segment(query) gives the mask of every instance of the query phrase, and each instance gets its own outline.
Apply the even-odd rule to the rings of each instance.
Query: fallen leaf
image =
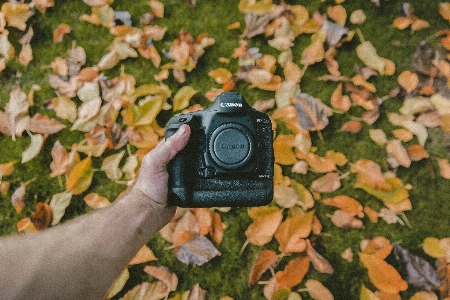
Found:
[[[31,160],[37,156],[41,150],[44,143],[44,136],[39,134],[30,134],[31,142],[27,149],[23,152],[22,153],[22,164],[27,162]]]
[[[25,194],[26,190],[27,183],[21,183],[21,185],[15,190],[11,196],[11,202],[15,209],[17,213],[21,213],[25,207],[26,205],[24,201]]]
[[[71,28],[70,25],[66,24],[62,23],[64,24],[59,24],[57,28],[53,31],[53,41],[54,43],[58,43],[62,42],[64,35],[69,33],[71,32]]]
[[[311,187],[310,187],[312,191],[322,193],[329,193],[333,192],[337,190],[341,187],[340,177],[338,173],[334,172],[330,172],[323,176],[318,178],[311,183]]]
[[[199,225],[197,219],[191,210],[186,210],[180,219],[177,223],[171,236],[171,241],[174,247],[177,247],[182,245],[193,238],[194,236],[199,234],[200,230]]]
[[[359,253],[359,257],[361,262],[368,271],[368,275],[373,285],[381,291],[388,293],[394,294],[399,292],[404,291],[408,288],[408,283],[402,279],[399,273],[393,266],[389,264],[384,260],[375,255],[363,253]]]
[[[42,202],[38,202],[36,205],[36,211],[32,213],[30,218],[33,223],[35,228],[39,231],[45,229],[51,225],[53,216],[52,211],[50,207],[47,203]]]
[[[158,266],[147,266],[144,268],[144,272],[145,272],[151,276],[154,277],[162,282],[166,285],[167,289],[167,294],[172,291],[175,291],[177,287],[178,283],[178,278],[175,273],[171,272],[167,267],[162,266],[156,267]]]
[[[189,86],[185,86],[178,90],[174,97],[173,102],[173,111],[178,111],[183,109],[189,106],[189,102],[191,99],[197,92],[196,90]]]
[[[316,300],[332,300],[335,298],[332,294],[322,283],[317,280],[313,279],[308,279],[305,284],[307,291],[311,297],[312,298]]]
[[[166,292],[167,288],[165,284],[161,281],[151,282],[144,282],[141,284],[136,286],[127,292],[121,299],[126,300],[158,300],[163,299],[168,296]]]
[[[50,207],[53,213],[53,217],[51,225],[53,226],[57,225],[60,221],[64,214],[66,209],[70,203],[73,194],[69,191],[63,191],[65,192],[58,193],[53,195],[50,202]]]
[[[81,194],[89,188],[91,184],[94,172],[92,168],[92,161],[91,157],[87,157],[76,164],[71,170],[68,177],[66,184],[66,189],[71,192],[75,195]]]
[[[26,23],[29,18],[33,16],[33,12],[28,4],[24,3],[4,2],[1,7],[1,11],[5,19],[9,26],[14,27],[22,31],[26,29],[27,24]]]
[[[397,244],[394,244],[394,253],[397,260],[401,265],[400,268],[400,272],[404,277],[407,283],[419,289],[429,291],[437,289],[440,285],[440,281],[439,276],[434,267],[425,260],[419,256],[413,255],[406,249]]]
[[[292,165],[297,162],[297,160],[293,150],[294,144],[294,135],[287,135],[279,134],[275,139],[273,143],[274,154],[276,163],[282,165]]]
[[[309,269],[310,261],[307,257],[301,256],[294,259],[289,262],[283,271],[280,271],[275,274],[277,286],[282,287],[292,288],[297,285],[302,281]]]
[[[245,232],[245,234],[249,242],[255,245],[260,246],[264,245],[270,242],[281,223],[283,217],[282,214],[282,210],[275,207],[254,207],[249,210],[249,214],[253,221],[252,225],[251,223]]]
[[[356,47],[356,49],[357,55],[364,64],[380,73],[382,75],[384,74],[385,68],[385,61],[377,54],[377,50],[376,49],[370,41],[365,41]]]
[[[123,173],[119,167],[120,162],[122,159],[125,153],[125,151],[121,151],[121,152],[111,155],[103,159],[101,167],[101,170],[104,171],[107,177],[112,180],[119,180],[123,175]]]
[[[323,199],[322,201],[324,204],[336,207],[344,211],[350,215],[355,216],[359,216],[357,217],[362,218],[364,215],[363,211],[363,207],[360,202],[353,198],[345,195],[340,195],[332,198]]]
[[[360,121],[352,120],[343,124],[340,129],[343,132],[347,132],[355,134],[360,132],[362,130],[363,126],[361,122]]]
[[[30,131],[41,134],[46,135],[48,135],[56,133],[60,131],[65,128],[67,127],[52,117],[51,120],[48,116],[40,114],[41,113],[36,113],[30,120]]]
[[[336,226],[340,228],[349,229],[355,229],[362,228],[363,226],[363,222],[359,219],[356,218],[350,214],[340,209],[335,211],[331,217],[331,222]]]
[[[368,185],[366,186],[376,189],[385,190],[390,191],[392,188],[388,183],[382,172],[381,173],[381,168],[378,164],[371,160],[361,159],[356,162],[352,165],[351,172],[353,173],[357,173],[357,181],[362,185]]]
[[[342,112],[347,112],[351,107],[351,101],[348,95],[343,95],[343,87],[342,83],[339,83],[335,90],[333,92],[331,96],[331,106],[336,109]]]
[[[409,94],[417,88],[419,83],[419,79],[417,74],[407,70],[401,73],[398,78],[398,82],[403,89]]]
[[[255,261],[252,265],[249,277],[249,286],[253,286],[269,268],[273,268],[276,264],[277,265],[280,260],[280,259],[273,250],[262,250],[258,255],[255,260]]]
[[[450,162],[446,159],[439,159],[438,162],[440,170],[440,175],[445,179],[450,179]]]
[[[436,238],[428,237],[424,239],[423,244],[423,249],[426,254],[434,258],[446,258],[448,257],[447,253],[440,243],[440,240]]]
[[[311,244],[310,240],[306,238],[306,254],[308,258],[312,263],[314,267],[314,269],[320,273],[330,274],[334,274],[334,269],[327,259],[326,259],[315,250]]]
[[[297,117],[301,125],[304,130],[319,131],[323,129],[327,126],[329,122],[327,114],[324,105],[313,97],[305,93],[299,93],[294,96],[294,103],[297,113]]]
[[[312,228],[312,224],[314,213],[313,211],[307,213],[296,215],[288,218],[283,222],[282,222],[275,233],[275,237],[279,244],[279,250],[282,252],[303,252],[306,248],[306,242],[304,239],[309,236]]]
[[[8,176],[12,174],[13,174],[15,168],[14,167],[14,166],[17,161],[12,161],[7,163],[1,164],[0,165],[0,181],[2,177]]]
[[[377,236],[370,240],[365,246],[362,250],[364,251],[362,252],[369,254],[374,255],[382,259],[386,258],[391,254],[393,247],[390,241],[386,238],[382,236]]]
[[[111,203],[106,197],[105,197],[98,195],[100,194],[94,193],[90,193],[84,197],[84,200],[89,207],[94,209],[98,209],[106,207],[112,204]]]
[[[397,168],[398,166],[402,166],[408,168],[409,168],[411,164],[411,160],[406,149],[402,144],[400,140],[396,139],[392,139],[394,140],[389,141],[386,146],[387,157],[387,161],[390,165],[393,168]]]
[[[152,261],[156,261],[157,259],[153,252],[147,245],[143,245],[133,258],[129,263],[129,265],[135,265],[145,263]]]
[[[128,280],[130,276],[130,274],[128,268],[126,268],[119,276],[114,282],[110,288],[109,289],[106,298],[109,299],[110,299],[119,293],[123,288]]]
[[[200,266],[208,262],[215,257],[222,255],[207,238],[197,234],[187,242],[181,245],[176,253],[176,257],[182,262],[186,264],[192,264]]]

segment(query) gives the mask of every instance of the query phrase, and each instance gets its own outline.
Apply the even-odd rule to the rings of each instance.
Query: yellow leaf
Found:
[[[189,86],[185,86],[178,90],[178,91],[175,95],[173,101],[173,111],[179,111],[189,106],[189,102],[190,100],[197,92],[195,89]]]
[[[123,157],[125,153],[124,149],[123,151],[120,152],[107,157],[102,161],[101,170],[105,172],[107,177],[112,180],[118,180],[122,177],[123,173],[120,169],[119,166],[120,162]]]
[[[139,105],[132,105],[124,109],[121,113],[124,119],[123,121],[125,125],[133,126],[133,127],[151,124],[162,109],[163,101],[163,97],[155,97],[147,96],[149,97],[141,101],[140,101]]]
[[[70,203],[72,196],[72,192],[68,191],[64,191],[64,192],[53,195],[49,205],[52,210],[53,216],[52,222],[51,225],[53,226],[59,223],[65,212],[65,210]]]
[[[434,258],[448,258],[447,252],[445,250],[440,243],[439,239],[430,237],[428,237],[424,239],[423,244],[423,250],[430,256]]]
[[[91,157],[86,157],[86,158],[77,163],[71,170],[68,177],[66,184],[66,190],[71,191],[75,195],[81,194],[89,188],[91,184],[94,172],[92,168],[92,161]]]
[[[397,204],[408,199],[409,195],[408,191],[399,178],[394,177],[392,178],[387,178],[386,183],[390,186],[390,190],[383,190],[371,187],[365,184],[358,182],[355,184],[355,188],[361,188],[370,194],[376,197],[386,203],[391,204]]]

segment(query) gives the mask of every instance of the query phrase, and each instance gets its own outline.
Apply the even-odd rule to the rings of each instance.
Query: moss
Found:
[[[356,253],[360,248],[359,241],[381,235],[399,243],[424,257],[420,245],[425,237],[447,237],[450,223],[450,184],[440,177],[436,158],[449,158],[450,138],[438,130],[432,130],[426,147],[432,158],[414,164],[408,169],[398,167],[397,176],[414,187],[410,192],[413,210],[405,213],[413,228],[397,224],[389,225],[383,221],[373,224],[366,220],[364,229],[346,230],[336,228],[331,222],[329,216],[335,209],[316,202],[316,211],[324,228],[322,235],[313,237],[321,254],[330,260],[337,272],[333,275],[324,275],[311,270],[306,277],[319,279],[331,290],[336,299],[357,299],[361,283],[370,286],[366,273],[357,260],[346,262],[339,256],[348,246]],[[35,34],[31,44],[35,58],[26,68],[12,60],[0,75],[0,108],[4,108],[9,99],[9,91],[18,83],[27,93],[33,84],[39,84],[42,89],[36,93],[34,107],[30,108],[30,112],[42,111],[43,103],[57,95],[47,83],[48,67],[56,56],[65,57],[74,44],[84,47],[87,54],[87,67],[97,63],[106,52],[113,38],[108,29],[80,21],[80,14],[90,14],[90,8],[81,1],[60,1],[44,15],[37,13],[31,20]],[[240,35],[245,26],[243,14],[238,11],[238,0],[198,1],[195,9],[187,7],[183,1],[166,0],[165,5],[165,18],[156,20],[156,24],[168,27],[165,39],[155,44],[159,51],[167,50],[180,31],[187,30],[195,37],[205,32],[216,40],[216,44],[206,50],[195,69],[187,75],[187,83],[179,84],[172,77],[167,82],[174,94],[182,85],[190,85],[199,92],[190,102],[210,105],[203,95],[213,87],[219,87],[208,75],[209,70],[224,66],[234,72],[239,68],[232,56],[234,49],[239,46]],[[173,251],[164,249],[169,245],[158,235],[154,235],[148,244],[159,259],[157,264],[166,266],[179,276],[179,292],[187,290],[197,283],[209,292],[209,300],[228,295],[236,299],[263,299],[263,286],[248,287],[248,278],[251,266],[256,256],[263,248],[249,245],[240,256],[240,250],[246,239],[244,233],[251,221],[243,207],[222,215],[226,228],[223,243],[217,246],[222,255],[201,267],[183,265],[177,260]],[[347,1],[343,4],[349,14],[356,9],[363,9],[368,20],[359,27],[365,39],[372,42],[380,55],[395,61],[397,69],[394,77],[380,76],[369,79],[378,89],[378,96],[383,97],[397,86],[396,77],[404,70],[411,69],[411,60],[420,42],[449,24],[438,15],[438,1],[410,0],[417,16],[430,22],[430,28],[413,33],[408,29],[400,32],[391,25],[398,12],[398,1],[381,1],[382,7],[377,10],[371,1]],[[83,133],[75,132],[54,134],[46,140],[42,154],[26,164],[17,163],[14,175],[2,179],[12,182],[8,196],[0,199],[0,235],[15,233],[17,220],[28,216],[35,208],[35,201],[49,201],[52,195],[64,190],[63,179],[50,178],[51,147],[58,139],[66,148],[83,139]],[[384,148],[375,144],[368,136],[369,128],[381,128],[389,133],[395,127],[386,120],[386,113],[397,111],[402,103],[396,99],[386,99],[381,106],[382,118],[372,126],[365,125],[362,131],[356,135],[340,132],[339,128],[354,115],[359,116],[364,112],[356,107],[346,114],[334,114],[330,119],[330,125],[320,134],[312,133],[313,144],[321,155],[330,149],[344,153],[351,162],[364,158],[377,161],[385,172],[389,169]],[[328,103],[337,84],[316,80],[328,72],[322,63],[309,67],[300,85],[302,90]],[[147,60],[140,58],[122,61],[125,72],[134,76],[138,85],[154,82],[153,76],[160,71]],[[356,35],[353,40],[344,44],[336,56],[343,74],[349,76],[356,75],[355,66],[363,64],[356,56],[355,47],[361,42]],[[14,142],[8,137],[0,136],[0,163],[21,159],[21,154],[28,146],[31,140],[25,135]],[[342,179],[343,187],[336,193],[349,195],[376,209],[383,207],[381,201],[354,187],[355,179],[350,176]],[[135,26],[143,27],[139,22],[140,16],[150,10],[147,1],[116,0],[113,5],[114,9],[130,11]],[[93,182],[96,192],[111,199],[117,196],[124,187],[107,179],[102,172],[97,172]],[[11,194],[20,184],[34,178],[28,187],[25,199],[27,206],[24,212],[17,214],[9,201]],[[273,93],[250,88],[245,84],[239,83],[236,89],[250,102],[273,97]],[[81,196],[74,196],[63,221],[89,211]],[[143,265],[131,267],[131,276],[121,295],[144,280],[152,280],[142,271]],[[61,23],[68,23],[73,29],[60,44],[52,43],[52,32]],[[279,55],[277,51],[268,46],[266,38],[259,36],[247,41],[253,47],[258,47],[263,54]],[[311,43],[310,35],[301,35],[295,40],[294,61],[299,63],[302,51]],[[306,186],[321,174],[298,175],[291,173],[288,166],[283,171]],[[311,14],[316,8],[326,9],[328,2],[316,0],[305,4]],[[121,71],[119,66],[104,73],[109,77],[117,76]],[[241,22],[240,30],[227,30],[225,27],[237,21]],[[10,29],[10,39],[15,42],[21,34],[18,30]],[[218,62],[219,57],[231,58],[229,65]],[[276,241],[264,247],[277,250]],[[289,258],[284,258],[277,270],[285,266]],[[270,274],[266,273],[261,280],[269,280]],[[349,172],[349,167],[345,166],[339,172]],[[402,295],[406,300],[414,291]],[[17,52],[21,46],[13,42]],[[45,111],[49,116],[54,117],[53,112]],[[308,294],[302,293],[303,299],[308,299]],[[170,61],[162,55],[163,63]],[[357,29],[356,25],[349,25],[350,29]],[[171,116],[169,112],[161,122]],[[281,126],[281,132],[287,129]],[[293,4],[297,1],[286,1]]]

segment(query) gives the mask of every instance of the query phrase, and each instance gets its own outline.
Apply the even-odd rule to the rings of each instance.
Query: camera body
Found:
[[[273,132],[270,118],[265,114],[250,107],[241,95],[235,92],[224,92],[218,96],[213,105],[209,108],[191,113],[178,115],[170,119],[166,127],[166,139],[174,134],[183,123],[191,127],[191,135],[187,146],[177,154],[168,166],[169,179],[168,204],[183,207],[239,207],[260,206],[269,204],[273,198],[273,168],[274,162],[273,143]]]

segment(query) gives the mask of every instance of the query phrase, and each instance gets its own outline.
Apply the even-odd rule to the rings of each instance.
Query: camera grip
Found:
[[[186,165],[185,156],[181,152],[185,149],[183,149],[170,161],[167,167],[167,170],[169,174],[168,191],[168,205],[171,206],[178,205],[187,199],[188,194],[186,182]],[[175,134],[178,129],[182,124],[174,124],[166,129],[166,139]]]

